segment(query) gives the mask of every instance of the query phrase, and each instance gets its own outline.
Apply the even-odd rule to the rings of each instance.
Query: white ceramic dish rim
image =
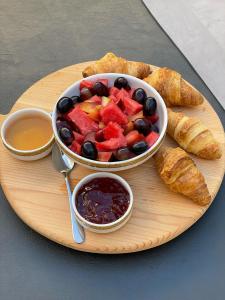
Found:
[[[51,114],[41,109],[37,108],[25,108],[16,111],[11,114],[3,121],[1,129],[1,137],[4,144],[10,149],[14,152],[26,155],[27,154],[31,154],[33,153],[35,155],[37,151],[45,150],[46,148],[46,147],[50,146],[54,139],[54,132],[53,134],[48,142],[42,146],[41,147],[30,150],[20,150],[13,147],[6,141],[5,137],[5,133],[7,125],[10,121],[13,121],[13,119],[21,114],[21,113],[26,112],[30,112],[31,114],[36,112],[41,113],[48,117],[51,122]]]
[[[128,79],[132,79],[137,81],[144,85],[146,90],[150,90],[153,94],[157,95],[158,98],[163,109],[163,124],[161,132],[159,137],[155,144],[150,148],[146,151],[141,154],[127,160],[125,161],[128,162],[132,162],[136,160],[141,158],[146,155],[146,153],[154,151],[155,148],[159,145],[163,138],[166,132],[166,131],[168,120],[167,110],[164,101],[158,92],[151,86],[144,81],[140,79],[130,75],[118,73],[100,73],[102,74],[97,74],[87,77],[75,82],[68,87],[59,97],[55,105],[52,115],[52,121],[53,131],[58,143],[59,143],[62,148],[62,149],[66,149],[71,155],[76,157],[80,160],[81,159],[85,162],[89,163],[93,163],[93,160],[88,159],[80,155],[79,155],[72,151],[66,146],[64,144],[59,137],[58,134],[56,126],[56,122],[57,110],[56,108],[58,100],[63,97],[67,93],[76,85],[80,84],[81,81],[86,80],[97,78],[101,78],[113,76],[118,77],[124,77]],[[122,161],[118,161],[116,162],[107,162],[111,166],[121,166]],[[106,164],[106,162],[94,161],[96,165],[96,166],[100,167]]]
[[[132,189],[126,180],[120,176],[116,174],[108,172],[98,172],[96,173],[90,174],[81,179],[75,187],[72,196],[72,204],[75,215],[78,215],[82,222],[86,224],[91,227],[93,226],[97,229],[108,229],[109,225],[110,227],[114,227],[119,223],[120,223],[128,217],[132,210],[134,201]],[[103,178],[101,177],[105,178],[106,177],[115,179],[119,181],[125,188],[128,192],[130,197],[130,202],[127,210],[124,215],[123,215],[118,219],[116,221],[105,224],[101,224],[93,223],[87,220],[81,216],[76,207],[75,200],[76,202],[76,196],[79,189],[85,184],[95,178]]]

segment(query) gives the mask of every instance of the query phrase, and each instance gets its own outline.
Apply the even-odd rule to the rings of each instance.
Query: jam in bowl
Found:
[[[133,203],[133,195],[130,186],[124,179],[117,175],[110,173],[102,172],[98,173],[92,174],[82,179],[75,188],[73,194],[73,208],[78,221],[81,225],[90,230],[99,233],[106,233],[114,231],[120,228],[128,221],[132,211]]]

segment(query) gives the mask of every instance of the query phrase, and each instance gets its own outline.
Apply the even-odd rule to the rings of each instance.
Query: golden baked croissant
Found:
[[[89,77],[88,76],[100,73],[121,73],[131,75],[142,79],[150,74],[150,66],[147,64],[141,62],[137,62],[127,61],[126,59],[119,57],[112,53],[107,53],[106,55],[99,60],[84,69],[82,73],[84,78],[85,77]]]
[[[163,148],[161,147],[154,157],[155,159],[157,168],[160,176],[165,183],[171,190],[175,192],[180,193],[190,198],[195,202],[201,205],[206,205],[210,203],[211,197],[209,193],[208,189],[203,176],[196,166],[194,162],[191,158],[185,151],[178,147],[174,148],[167,147]]]
[[[182,78],[180,74],[173,70],[163,67],[165,68],[160,68],[156,70],[146,78],[143,80],[145,81],[156,89],[160,94],[164,100],[167,106],[195,106],[201,104],[203,101],[203,96],[195,89],[185,82]]]
[[[221,157],[222,153],[218,142],[214,138],[211,132],[199,119],[191,117],[186,116],[180,112],[175,112],[168,108],[168,124],[167,131],[170,136],[175,139],[180,146],[188,152],[192,153],[202,158],[207,159],[217,159]]]

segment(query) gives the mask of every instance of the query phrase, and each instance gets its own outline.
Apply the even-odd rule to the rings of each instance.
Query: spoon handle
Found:
[[[80,244],[84,242],[85,240],[85,234],[84,229],[77,221],[75,215],[73,211],[72,202],[72,196],[69,179],[66,173],[65,175],[65,180],[68,193],[70,209],[71,216],[72,230],[73,237],[75,241],[75,242]]]

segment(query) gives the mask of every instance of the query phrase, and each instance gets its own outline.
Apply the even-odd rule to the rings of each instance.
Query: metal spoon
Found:
[[[73,237],[75,242],[80,244],[84,242],[85,240],[85,234],[84,229],[77,221],[75,215],[73,211],[72,202],[72,196],[69,179],[68,176],[74,167],[75,163],[69,158],[64,154],[61,151],[56,144],[53,145],[52,154],[52,159],[55,169],[64,175],[65,180],[69,198],[70,210],[71,215],[72,231]]]

